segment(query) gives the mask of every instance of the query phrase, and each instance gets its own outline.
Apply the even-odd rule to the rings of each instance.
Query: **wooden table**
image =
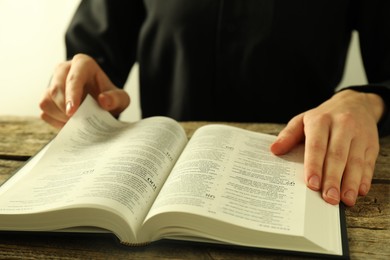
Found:
[[[18,233],[0,233],[0,258],[29,259],[43,258],[88,259],[221,259],[298,259],[291,256],[283,256],[230,248],[221,248],[209,245],[197,245],[185,243],[158,243],[147,247],[137,248],[131,248],[120,245],[112,236],[70,235]],[[371,190],[367,196],[358,199],[356,206],[346,209],[349,243],[351,259],[390,259],[390,136],[381,139],[381,149],[376,168]],[[32,155],[36,153],[41,147],[54,137],[57,131],[36,118],[4,117],[0,118],[0,183],[2,183]],[[282,127],[281,125],[267,124],[233,124],[248,129],[268,133],[277,134]],[[182,123],[190,137],[195,129],[202,125],[206,122],[187,122]]]

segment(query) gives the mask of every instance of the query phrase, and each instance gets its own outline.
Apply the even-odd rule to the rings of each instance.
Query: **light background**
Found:
[[[0,0],[0,115],[40,116],[39,101],[47,86],[55,66],[65,58],[64,34],[70,20],[80,0]],[[356,33],[354,33],[348,57],[348,61],[344,77],[340,87],[356,84],[364,84],[366,79],[359,52],[359,46]],[[121,120],[132,121],[140,119],[138,84],[138,67],[134,66],[125,88],[131,94],[132,104],[121,116]]]

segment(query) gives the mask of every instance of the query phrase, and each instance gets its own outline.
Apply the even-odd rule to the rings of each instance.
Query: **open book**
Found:
[[[89,230],[93,227],[114,233],[124,245],[141,245],[164,239],[188,240],[262,248],[341,256],[347,254],[347,246],[343,212],[339,207],[325,203],[318,193],[306,188],[303,175],[303,147],[298,147],[286,156],[275,156],[268,149],[276,136],[257,133],[224,125],[209,125],[199,128],[188,142],[184,129],[178,122],[166,117],[152,117],[132,123],[120,122],[101,109],[91,97],[87,96],[81,107],[52,141],[0,187],[0,231],[38,231]]]

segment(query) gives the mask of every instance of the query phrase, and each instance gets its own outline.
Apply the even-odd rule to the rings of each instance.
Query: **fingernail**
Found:
[[[316,175],[312,176],[309,180],[309,183],[310,187],[314,188],[315,189],[320,189],[320,180],[318,176]]]
[[[366,184],[361,184],[360,187],[360,192],[363,194],[361,195],[366,195],[368,193],[368,189]]]
[[[111,107],[113,103],[112,98],[110,96],[106,95],[103,96],[103,101],[102,99],[104,107],[107,109],[111,108]]]
[[[330,188],[327,192],[326,194],[328,198],[335,199],[333,200],[339,201],[340,198],[338,190],[335,188]]]
[[[356,195],[354,191],[350,190],[348,191],[344,194],[344,197],[348,199],[349,201],[350,199],[350,202],[354,203],[356,199]]]
[[[69,115],[70,115],[71,111],[73,107],[73,102],[72,101],[68,101],[66,104],[66,114]]]

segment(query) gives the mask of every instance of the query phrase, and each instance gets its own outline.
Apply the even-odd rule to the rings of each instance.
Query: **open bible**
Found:
[[[338,205],[330,205],[323,201],[319,193],[308,189],[304,183],[303,168],[303,145],[286,155],[277,157],[269,151],[269,146],[277,137],[219,124],[207,125],[199,128],[189,140],[180,124],[172,119],[164,117],[152,117],[131,123],[118,121],[99,107],[92,97],[87,96],[82,105],[57,136],[0,187],[0,231],[67,231],[92,232],[103,230],[111,232],[117,236],[121,243],[128,245],[142,245],[163,239],[181,240],[300,252],[344,257],[348,251],[343,211]]]

